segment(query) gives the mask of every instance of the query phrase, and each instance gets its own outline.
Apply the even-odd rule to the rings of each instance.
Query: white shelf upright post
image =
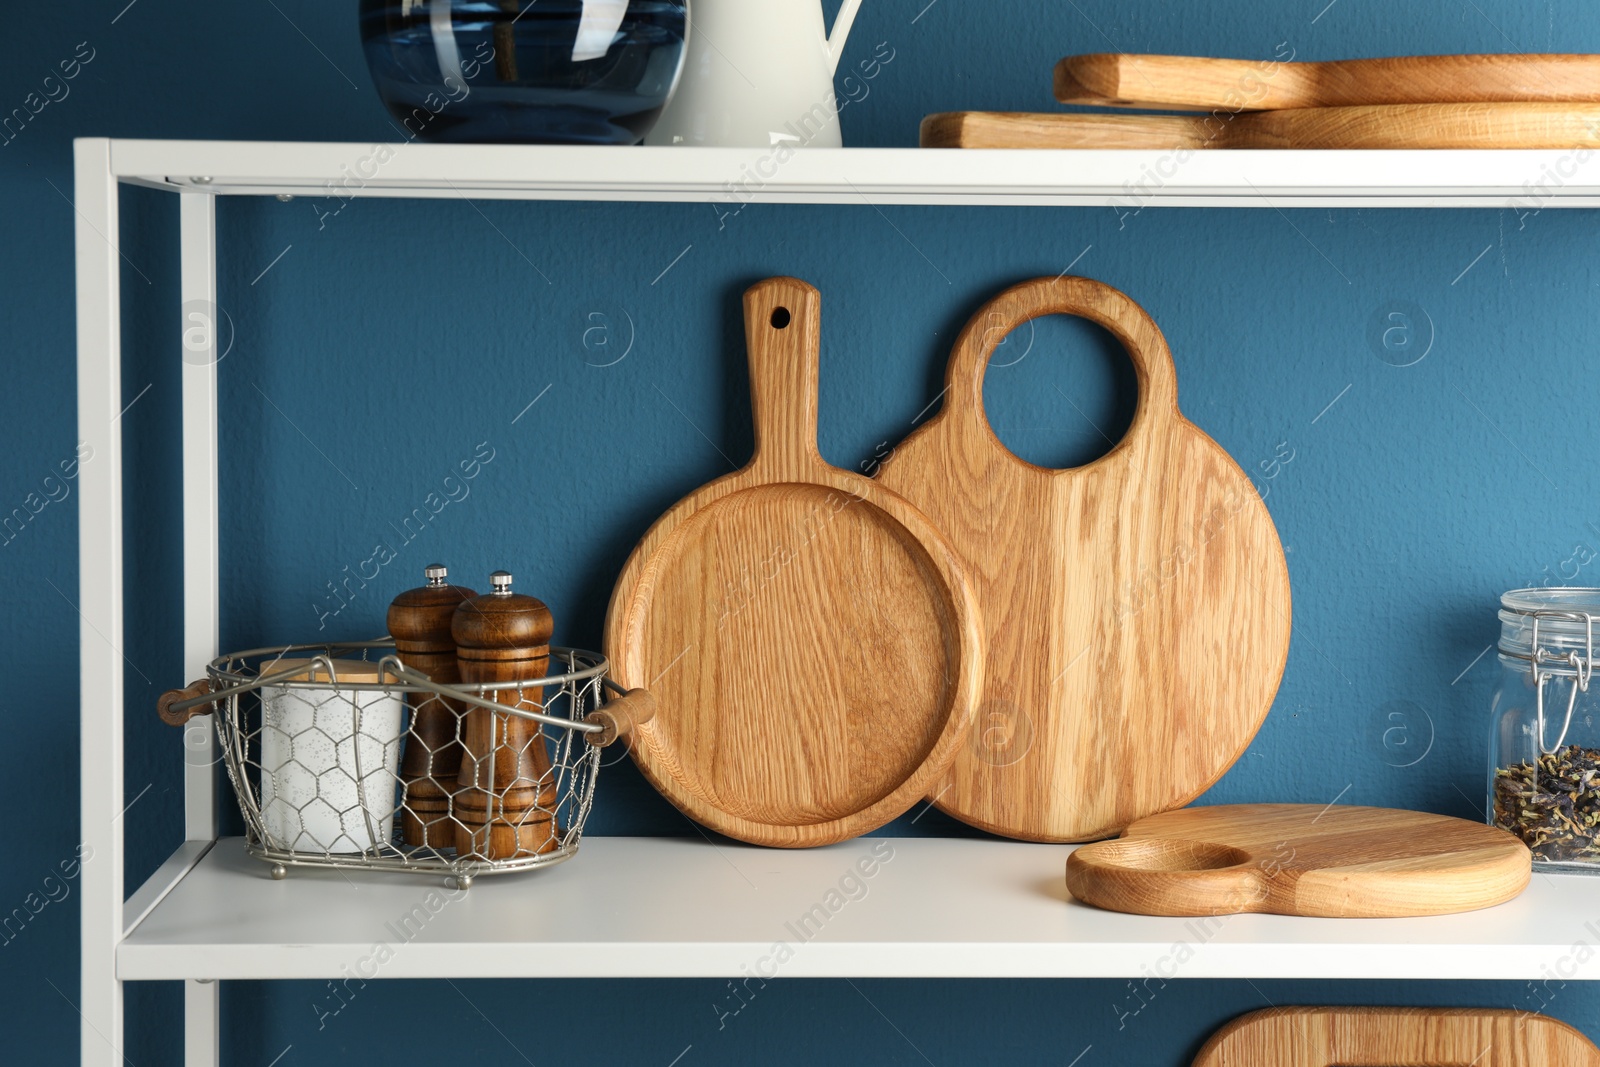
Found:
[[[123,583],[120,413],[121,409],[118,189],[111,163],[111,141],[86,138],[75,145],[75,213],[78,434],[81,442],[79,477],[79,582],[81,730],[80,763],[80,821],[82,829],[80,1035],[82,1063],[119,1067],[123,1061],[122,991],[116,973],[116,953],[124,932],[124,857],[121,818],[123,790]]]
[[[122,989],[116,975],[115,953],[127,930],[125,920],[140,921],[150,905],[143,902],[130,913],[125,909],[123,811],[123,573],[118,183],[111,166],[111,141],[80,140],[75,151],[79,438],[87,447],[80,462],[80,615],[82,724],[80,814],[85,852],[81,925],[81,1062],[120,1065],[123,1061]],[[214,197],[203,192],[180,194],[182,329],[184,660],[186,677],[200,678],[218,649],[217,361],[221,356],[216,295]],[[193,860],[216,839],[216,740],[208,717],[198,717],[185,728],[185,837]],[[185,980],[185,1067],[213,1067],[220,1062],[218,985]]]
[[[182,320],[182,382],[184,649],[185,679],[204,678],[207,664],[218,654],[219,622],[217,362],[228,353],[218,345],[232,342],[231,326],[217,305],[215,198],[206,192],[179,194]],[[185,838],[190,842],[210,843],[217,837],[216,784],[217,741],[210,716],[197,716],[184,727]],[[220,1063],[219,984],[185,980],[185,1067],[215,1067]]]

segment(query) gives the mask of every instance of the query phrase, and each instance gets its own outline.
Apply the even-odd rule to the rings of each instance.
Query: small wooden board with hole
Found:
[[[1494,906],[1520,894],[1531,878],[1531,853],[1515,836],[1493,827],[1453,817],[1402,810],[1346,806],[1271,804],[1193,807],[1150,817],[1132,824],[1119,839],[1080,847],[1067,859],[1067,888],[1078,900],[1104,909],[1146,915],[1199,916],[1255,912],[1318,917],[1396,917],[1454,913]]]
[[[1600,1050],[1573,1026],[1546,1016],[1515,1010],[1364,1007],[1282,1007],[1253,1012],[1231,1021],[1209,1039],[1193,1062],[1193,1067],[1600,1067]]]

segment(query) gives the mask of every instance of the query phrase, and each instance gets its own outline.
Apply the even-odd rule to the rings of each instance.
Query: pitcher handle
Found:
[[[845,45],[861,4],[862,0],[844,0],[836,17],[826,43],[830,65],[830,75],[836,73]]]

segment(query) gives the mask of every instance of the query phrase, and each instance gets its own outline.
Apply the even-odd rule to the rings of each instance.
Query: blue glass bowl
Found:
[[[380,96],[393,117],[401,138],[451,142],[634,144],[642,140],[665,106],[683,63],[688,0],[360,0],[360,23],[365,56]]]

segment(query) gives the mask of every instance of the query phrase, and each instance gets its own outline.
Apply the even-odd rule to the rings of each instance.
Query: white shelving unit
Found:
[[[773,150],[77,140],[75,150],[79,435],[96,457],[80,468],[81,811],[84,843],[94,850],[82,877],[82,1062],[121,1064],[123,980],[185,979],[187,1065],[218,1063],[217,979],[380,977],[634,976],[808,976],[1227,977],[1600,979],[1600,916],[1591,879],[1541,876],[1522,898],[1487,912],[1421,919],[1336,921],[1248,915],[1217,920],[1156,919],[1099,912],[1069,901],[1061,879],[1067,847],[950,839],[861,840],[816,851],[782,852],[675,839],[589,838],[578,861],[528,878],[483,879],[463,897],[432,881],[299,870],[277,883],[232,840],[217,841],[214,739],[204,718],[186,734],[186,842],[130,897],[123,883],[123,569],[118,190],[123,182],[179,194],[182,302],[216,300],[215,195],[284,195],[702,202],[734,208],[745,203],[1258,207],[1495,207],[1523,211],[1600,206],[1600,163],[1558,151],[1232,152],[1021,151],[803,150],[781,160]],[[191,330],[183,340],[184,679],[201,677],[218,644],[217,401],[213,338]],[[875,858],[870,879],[855,864]]]

